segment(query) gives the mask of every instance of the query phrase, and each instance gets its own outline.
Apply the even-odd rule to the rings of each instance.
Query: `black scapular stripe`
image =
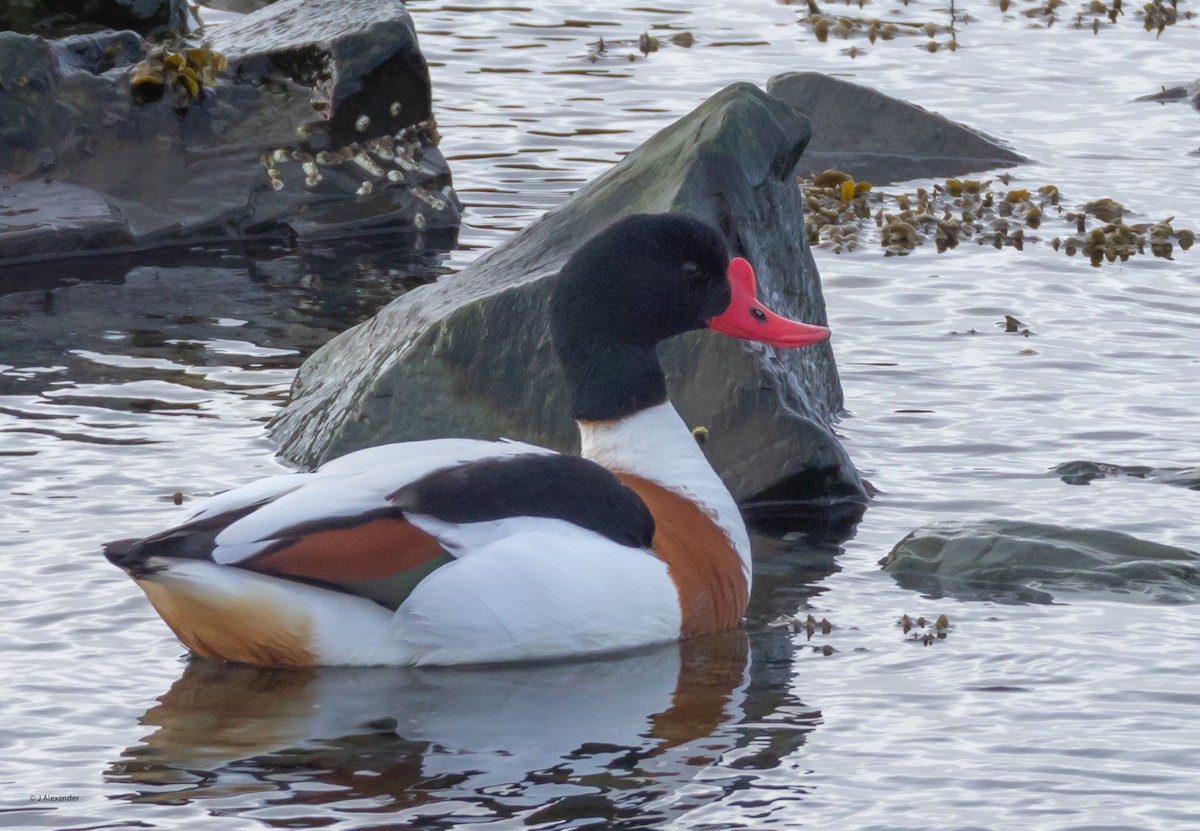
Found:
[[[211,560],[217,535],[232,523],[252,513],[271,500],[267,500],[236,508],[221,514],[183,524],[144,538],[134,538],[105,542],[103,552],[105,557],[113,564],[123,569],[135,578],[150,574],[157,570],[147,565],[146,560],[155,557],[183,559]]]
[[[557,518],[596,532],[620,544],[633,547],[650,547],[655,531],[654,520],[648,508],[638,495],[603,466],[579,457],[531,454],[497,459],[486,459],[435,472],[405,486],[390,495],[388,500],[406,512],[428,515],[448,522],[461,523],[488,521],[521,516]]]

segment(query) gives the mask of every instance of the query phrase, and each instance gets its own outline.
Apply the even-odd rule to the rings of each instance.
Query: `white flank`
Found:
[[[664,563],[644,550],[620,545],[600,535],[562,520],[527,517],[496,523],[473,523],[458,542],[471,544],[458,560],[443,567],[422,581],[396,612],[393,636],[413,652],[419,665],[543,659],[587,655],[677,640],[681,621],[677,590]]]
[[[751,560],[749,539],[744,522],[734,499],[713,469],[689,429],[669,401],[619,420],[600,422],[579,422],[582,455],[614,471],[632,474],[656,483],[693,501],[706,511],[729,537],[741,559],[748,587],[751,579]]]

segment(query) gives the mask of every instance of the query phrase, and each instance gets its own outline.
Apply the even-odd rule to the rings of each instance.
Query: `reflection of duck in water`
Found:
[[[780,701],[744,706],[748,661],[745,633],[735,630],[606,658],[555,664],[423,669],[404,668],[266,669],[190,661],[183,675],[141,721],[155,730],[109,767],[108,780],[135,785],[134,800],[147,802],[221,798],[222,810],[252,810],[259,805],[301,811],[304,804],[337,803],[312,810],[328,819],[330,809],[363,805],[393,814],[437,802],[432,812],[498,816],[533,813],[570,795],[588,795],[593,806],[645,805],[646,799],[670,800],[725,753],[749,741],[736,724],[748,717],[760,722]],[[787,731],[799,743],[802,734],[793,723]]]
[[[551,332],[579,422],[584,458],[568,457],[526,444],[453,439],[390,445],[354,452],[310,473],[274,477],[217,496],[175,528],[145,539],[108,544],[105,555],[132,575],[168,624],[193,653],[211,658],[262,664],[451,664],[585,655],[696,636],[737,626],[747,606],[751,546],[738,508],[669,401],[654,346],[666,338],[703,327],[785,348],[816,343],[829,331],[777,317],[755,300],[754,272],[745,260],[729,258],[724,240],[709,226],[677,215],[627,217],[583,245],[562,270],[550,303]]]

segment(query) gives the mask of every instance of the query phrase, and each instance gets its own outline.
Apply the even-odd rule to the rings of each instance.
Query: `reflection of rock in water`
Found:
[[[130,801],[168,803],[221,797],[221,810],[247,815],[288,805],[291,819],[313,804],[324,818],[340,804],[387,814],[392,823],[426,814],[481,819],[520,816],[536,822],[584,817],[624,818],[652,810],[667,817],[686,809],[690,800],[676,800],[678,789],[730,753],[729,767],[754,768],[753,759],[777,759],[802,743],[814,716],[776,684],[767,712],[746,702],[748,651],[744,632],[734,631],[623,656],[586,662],[441,669],[378,668],[281,670],[190,662],[183,675],[141,720],[155,730],[108,767],[107,779],[135,786]],[[761,724],[775,713],[780,736],[764,736]],[[736,727],[742,719],[755,721],[753,730]]]
[[[824,578],[840,570],[837,560],[844,542],[852,537],[866,509],[866,504],[849,501],[825,504],[766,499],[740,503],[740,507],[750,530],[754,559],[754,587],[747,612],[747,625],[753,629],[761,627],[781,615],[789,615],[807,604],[808,599],[820,590],[819,585]]]
[[[942,523],[918,529],[900,541],[880,563],[901,586],[934,597],[949,595],[962,599],[1025,603],[1050,603],[1070,592],[1103,591],[1117,598],[1144,599],[1170,603],[1185,603],[1200,600],[1200,554],[1109,530],[1069,528],[1030,522],[994,520],[971,523]]]
[[[179,377],[171,372],[214,364],[204,345],[232,339],[265,348],[285,347],[290,358],[278,353],[247,355],[241,361],[260,368],[295,367],[304,356],[338,332],[362,320],[399,294],[434,279],[441,271],[442,251],[411,249],[402,238],[395,244],[342,242],[336,249],[312,246],[288,252],[212,246],[139,257],[103,257],[0,269],[0,349],[5,362],[17,367],[54,365],[68,352],[73,356],[68,377],[76,384]],[[86,354],[130,358],[114,379],[115,367],[82,359]],[[220,360],[226,364],[239,364],[239,357],[225,351]],[[454,234],[439,239],[444,246],[453,246]]]

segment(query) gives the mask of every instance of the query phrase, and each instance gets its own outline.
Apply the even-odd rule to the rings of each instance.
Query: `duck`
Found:
[[[579,246],[554,278],[548,306],[550,338],[570,395],[582,449],[578,456],[506,439],[444,438],[382,445],[351,452],[313,470],[272,476],[210,497],[173,527],[140,539],[117,540],[103,546],[106,558],[133,579],[163,621],[192,655],[215,661],[263,665],[461,665],[582,658],[696,637],[741,625],[752,580],[749,536],[736,502],[713,469],[690,429],[670,403],[656,344],[686,332],[703,329],[777,348],[799,348],[827,339],[829,329],[776,315],[757,299],[754,269],[744,257],[731,257],[724,236],[704,221],[681,214],[642,214],[619,219]]]

